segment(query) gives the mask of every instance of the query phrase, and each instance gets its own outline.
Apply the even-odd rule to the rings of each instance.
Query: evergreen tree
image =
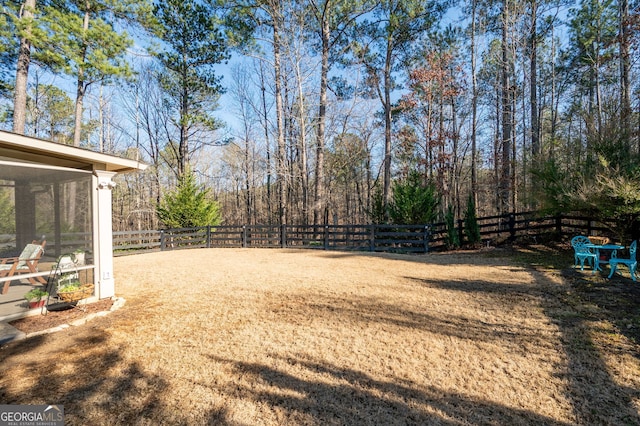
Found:
[[[608,85],[616,79],[619,64],[615,61],[615,40],[617,36],[617,9],[614,0],[582,0],[577,9],[571,9],[572,18],[569,25],[570,51],[570,62],[568,66],[576,83],[577,94],[573,98],[581,103],[586,103],[586,110],[583,114],[586,129],[587,167],[591,168],[597,165],[597,156],[593,155],[595,150],[602,144],[607,145],[610,138],[605,136],[607,99]]]
[[[640,170],[633,173],[625,173],[604,163],[605,170],[601,173],[597,174],[593,180],[584,179],[577,189],[568,194],[570,202],[570,210],[589,215],[605,224],[609,224],[611,231],[615,233],[618,240],[622,242],[629,238],[640,222]]]
[[[132,77],[132,71],[126,59],[127,49],[133,45],[133,40],[126,32],[117,28],[118,24],[129,24],[136,22],[148,25],[153,22],[149,0],[54,0],[45,9],[42,18],[48,34],[47,46],[35,54],[34,58],[52,66],[54,70],[76,78],[74,145],[79,147],[82,128],[83,103],[88,87],[95,82],[107,83],[115,79]]]
[[[36,0],[7,0],[2,2],[2,9],[0,13],[0,97],[9,97],[13,93],[13,108],[10,114],[13,122],[12,131],[23,135],[26,115],[27,89],[27,83],[31,61],[31,54],[32,48],[42,44],[46,38],[44,33],[41,29],[36,7]]]
[[[14,96],[13,125],[13,131],[17,133],[23,134],[25,125],[27,90],[27,83],[31,58],[31,49],[35,34],[35,28],[34,15],[36,4],[36,0],[26,0],[20,9],[19,15],[16,20],[16,27],[20,37],[17,57]]]
[[[5,13],[0,13],[0,40],[2,41],[0,44],[0,94],[5,95],[4,90],[8,89],[9,85],[8,82],[11,78],[10,76],[14,70],[16,52],[15,45],[16,44],[15,37],[16,30],[10,15],[5,10]],[[9,3],[4,9],[12,10],[13,3]]]
[[[56,86],[45,84],[38,84],[31,89],[27,101],[27,116],[26,125],[28,134],[38,137],[61,143],[71,144],[72,142],[74,123],[74,102],[65,92]]]
[[[228,59],[229,55],[221,22],[216,19],[211,3],[192,0],[168,0],[155,3],[155,15],[161,27],[162,50],[156,54],[163,69],[160,73],[160,84],[164,92],[166,105],[170,108],[173,115],[172,120],[176,129],[177,144],[173,145],[176,150],[174,155],[177,160],[175,173],[179,177],[187,171],[191,154],[207,140],[213,139],[206,132],[218,129],[222,124],[211,115],[217,107],[218,98],[223,91],[220,81],[220,77],[215,74],[214,67]]]
[[[6,11],[11,10],[12,2],[5,6],[5,13],[0,13],[0,100],[9,99],[11,94],[13,80],[15,76],[15,66],[17,49],[15,48],[16,42],[15,34],[16,30],[10,15]],[[0,123],[7,121],[13,113],[3,101],[0,105]]]
[[[157,208],[157,215],[161,222],[168,228],[181,228],[196,227],[212,225],[219,225],[221,222],[221,216],[219,204],[209,198],[209,191],[198,186],[195,179],[195,175],[191,171],[187,171],[179,180],[178,184],[175,190],[166,194],[160,203]]]
[[[370,215],[371,221],[374,224],[384,224],[389,216],[386,210],[382,195],[382,190],[380,186],[376,186],[372,195],[372,199]]]
[[[450,205],[447,210],[447,212],[445,215],[445,221],[447,233],[446,238],[447,247],[450,249],[458,248],[460,245],[460,238],[459,233],[455,225],[455,215],[452,206]]]
[[[393,189],[392,200],[389,206],[389,215],[392,223],[399,224],[428,224],[434,222],[437,217],[437,208],[439,204],[439,199],[437,195],[435,185],[431,182],[424,182],[422,177],[418,172],[412,171],[405,180],[397,182],[393,185]]]
[[[480,229],[478,224],[475,205],[474,198],[472,194],[470,194],[468,200],[466,209],[464,213],[464,232],[466,239],[469,244],[474,245],[481,242],[481,238]]]

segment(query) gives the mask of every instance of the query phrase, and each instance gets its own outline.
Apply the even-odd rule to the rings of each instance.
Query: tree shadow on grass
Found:
[[[379,259],[425,264],[448,265],[475,265],[481,259],[488,263],[494,263],[500,265],[512,265],[512,262],[506,261],[513,252],[509,249],[497,248],[489,251],[479,251],[475,250],[463,251],[439,252],[415,253],[401,253],[381,252],[359,251],[342,251],[338,250],[318,251],[314,253],[320,257],[332,259],[346,259],[356,257],[369,257],[372,261]]]
[[[539,345],[548,345],[536,337],[540,336],[540,330],[532,327],[498,322],[486,322],[479,319],[440,310],[436,312],[426,309],[416,309],[406,306],[402,306],[372,297],[360,297],[356,299],[326,296],[321,298],[305,302],[304,309],[299,309],[299,317],[295,320],[302,324],[308,316],[316,319],[329,321],[337,316],[344,324],[355,323],[365,324],[370,323],[386,324],[394,327],[405,328],[479,342],[501,342],[510,343],[514,346],[521,347],[525,343],[535,339]],[[507,309],[514,306],[518,303],[525,303],[516,295],[512,295],[511,299],[501,299]],[[485,283],[490,289],[494,283],[476,282],[476,289],[484,288]],[[295,318],[295,313],[290,310],[286,313],[287,319]],[[279,306],[272,308],[275,315],[279,314],[278,309],[288,309]],[[470,287],[467,282],[466,289]]]
[[[0,401],[4,404],[47,404],[64,405],[65,425],[125,425],[148,424],[189,424],[189,414],[167,407],[164,402],[170,394],[168,382],[159,375],[147,373],[139,361],[134,362],[124,359],[117,348],[109,347],[107,332],[94,328],[90,332],[67,338],[68,344],[65,348],[48,352],[49,359],[44,360],[40,357],[28,358],[31,351],[49,342],[50,336],[35,336],[4,347],[0,353],[0,373],[4,380],[0,380]],[[17,368],[26,370],[28,378],[35,381],[19,392],[14,392],[10,383],[1,383],[7,379],[14,381],[24,380],[20,371],[11,370],[13,357],[20,358],[27,357],[27,362],[19,362]],[[213,410],[203,415],[215,424],[226,425],[226,416],[225,410]],[[60,333],[54,338],[61,339]]]
[[[612,362],[607,363],[606,358],[622,360],[627,356],[640,359],[637,326],[640,326],[640,294],[631,280],[608,280],[599,274],[583,273],[570,268],[566,268],[561,271],[563,279],[567,285],[567,289],[559,294],[553,303],[549,303],[545,306],[547,315],[560,327],[563,335],[563,346],[569,360],[566,376],[571,384],[569,391],[572,397],[577,417],[585,424],[640,424],[640,414],[634,401],[640,401],[640,388],[624,385],[612,375]],[[620,335],[625,336],[628,340],[620,339]]]
[[[525,425],[537,424],[554,425],[568,425],[529,411],[512,408],[484,399],[472,399],[464,395],[447,392],[434,386],[423,387],[407,381],[383,381],[375,379],[363,372],[331,364],[327,362],[308,359],[303,356],[294,356],[279,360],[285,362],[318,378],[314,380],[301,378],[291,373],[265,364],[243,362],[211,356],[213,362],[228,365],[241,380],[217,390],[242,399],[246,399],[275,408],[286,414],[282,424],[354,425],[425,425],[496,424]]]
[[[605,360],[605,351],[623,352],[638,358],[638,330],[635,326],[640,326],[640,289],[620,288],[620,283],[605,281],[599,274],[581,273],[569,268],[560,271],[565,284],[559,286],[550,282],[544,271],[545,267],[532,262],[529,269],[534,279],[534,285],[515,285],[466,281],[417,280],[423,285],[434,286],[444,289],[468,293],[501,293],[503,299],[525,302],[532,300],[540,305],[547,317],[559,327],[561,344],[568,363],[556,373],[558,377],[565,379],[568,384],[566,394],[571,403],[579,424],[640,424],[640,416],[633,402],[640,399],[640,389],[623,386],[612,374],[611,367]],[[636,344],[619,349],[613,348],[610,342],[595,341],[593,336],[599,331],[597,323],[613,322],[615,329],[608,332],[618,332],[630,338]]]
[[[640,282],[635,282],[623,275],[616,274],[610,279],[606,278],[608,271],[592,274],[571,268],[564,268],[562,272],[563,279],[571,285],[571,300],[567,298],[567,302],[584,306],[589,304],[592,308],[588,310],[581,309],[581,314],[585,319],[593,320],[606,319],[614,324],[617,332],[621,333],[637,345],[640,345]],[[640,351],[636,351],[635,356],[640,358]]]

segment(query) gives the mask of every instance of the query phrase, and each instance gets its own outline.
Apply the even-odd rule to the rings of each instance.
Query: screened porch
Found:
[[[32,314],[24,295],[33,288],[45,288],[57,260],[64,255],[73,255],[79,281],[94,284],[94,300],[115,296],[115,281],[113,275],[111,208],[111,191],[116,184],[111,180],[115,175],[145,169],[146,165],[138,161],[6,132],[0,130],[0,321]],[[9,258],[21,257],[7,273]],[[35,251],[39,255],[25,262],[25,256]]]

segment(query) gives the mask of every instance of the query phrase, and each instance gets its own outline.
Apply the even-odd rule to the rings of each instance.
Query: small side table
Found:
[[[596,254],[596,258],[595,269],[601,271],[603,270],[600,267],[600,263],[608,263],[608,259],[601,260],[600,256],[600,250],[606,250],[612,252],[612,253],[617,250],[626,248],[622,245],[612,244],[601,244],[603,245],[595,244],[587,244],[584,246],[595,250]]]

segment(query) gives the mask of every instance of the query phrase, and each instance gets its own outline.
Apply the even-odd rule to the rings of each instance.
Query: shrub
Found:
[[[435,185],[430,182],[425,182],[418,172],[413,171],[406,179],[395,183],[393,187],[393,198],[389,208],[389,213],[392,223],[397,224],[426,224],[434,222],[437,217],[437,209],[439,202]]]
[[[212,225],[219,225],[221,222],[221,215],[218,203],[208,198],[208,190],[199,188],[196,183],[194,174],[189,171],[182,176],[175,190],[166,194],[157,208],[157,215],[164,225],[170,228],[181,228],[198,227]]]
[[[445,220],[447,233],[446,239],[447,247],[450,249],[456,248],[460,246],[460,242],[459,233],[455,225],[455,217],[453,209],[450,205],[445,216]]]
[[[481,237],[480,230],[477,219],[475,204],[474,199],[471,194],[468,199],[467,205],[464,214],[464,232],[467,242],[472,245],[475,245],[481,242]]]

